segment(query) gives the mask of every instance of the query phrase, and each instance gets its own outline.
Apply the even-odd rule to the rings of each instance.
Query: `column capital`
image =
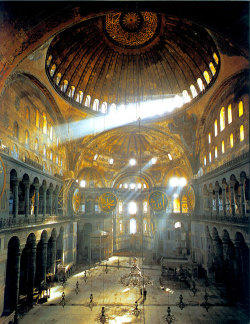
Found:
[[[29,180],[24,180],[22,181],[25,187],[25,188],[29,188],[31,184]]]

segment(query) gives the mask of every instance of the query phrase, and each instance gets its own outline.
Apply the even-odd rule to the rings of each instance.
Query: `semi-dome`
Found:
[[[220,59],[215,43],[206,29],[192,22],[172,16],[146,11],[132,12],[116,12],[90,19],[70,27],[54,37],[48,49],[45,67],[49,79],[59,94],[72,104],[93,114],[97,112],[106,113],[115,110],[121,106],[126,108],[132,104],[141,102],[142,111],[149,108],[142,103],[155,102],[154,110],[160,109],[160,112],[171,111],[177,107],[181,107],[204,93],[215,79],[219,71]]]

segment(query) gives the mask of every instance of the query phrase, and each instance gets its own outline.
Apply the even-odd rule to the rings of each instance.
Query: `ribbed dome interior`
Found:
[[[215,78],[219,69],[219,55],[214,41],[205,29],[191,22],[174,17],[151,13],[154,18],[146,22],[145,13],[141,12],[137,22],[136,13],[127,13],[127,22],[123,16],[123,20],[117,19],[111,27],[107,26],[107,22],[113,21],[112,15],[121,17],[121,13],[91,19],[73,26],[54,37],[47,53],[46,69],[48,77],[55,88],[65,99],[78,106],[87,107],[95,111],[108,112],[111,104],[115,104],[116,107],[122,104],[126,105],[137,102],[146,102],[160,99],[173,98],[178,95],[183,99],[183,105],[205,91]],[[130,36],[136,40],[131,47]],[[192,84],[194,89],[189,89]]]

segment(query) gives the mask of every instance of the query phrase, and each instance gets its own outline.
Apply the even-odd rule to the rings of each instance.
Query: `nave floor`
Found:
[[[140,303],[138,307],[140,314],[137,318],[131,313],[135,307],[135,302],[140,296],[139,289],[134,288],[126,289],[119,281],[121,276],[130,272],[130,267],[132,264],[132,258],[119,256],[120,269],[117,268],[118,257],[113,257],[87,272],[88,279],[85,284],[84,276],[84,272],[79,273],[72,276],[68,279],[64,288],[59,284],[51,289],[51,298],[45,303],[36,305],[26,314],[19,321],[20,324],[72,324],[91,324],[98,323],[97,319],[101,312],[102,306],[105,306],[105,313],[108,317],[108,323],[113,324],[138,323],[154,324],[167,323],[164,318],[167,314],[167,308],[169,304],[171,308],[171,314],[176,318],[173,323],[186,324],[223,324],[232,323],[249,324],[248,311],[242,307],[230,307],[226,305],[226,300],[222,298],[220,288],[212,286],[207,287],[208,303],[217,305],[209,307],[208,311],[200,304],[204,302],[204,296],[205,290],[203,281],[196,280],[198,291],[194,297],[191,291],[184,287],[170,283],[169,287],[171,293],[166,293],[160,288],[159,277],[161,273],[160,266],[156,265],[145,265],[144,273],[152,278],[154,284],[148,287],[146,300],[144,304]],[[182,310],[176,305],[179,301],[180,293],[183,297],[183,302],[189,305]],[[89,306],[90,296],[91,292],[93,295],[93,301],[95,305],[91,310]],[[60,306],[63,290],[65,294],[65,307]],[[76,282],[79,281],[79,291],[76,295]],[[108,263],[108,273],[104,272]]]

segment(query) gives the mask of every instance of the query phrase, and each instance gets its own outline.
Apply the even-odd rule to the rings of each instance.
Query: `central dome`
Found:
[[[67,101],[90,114],[108,113],[120,108],[125,109],[140,102],[141,117],[149,116],[155,112],[161,114],[186,105],[206,92],[218,75],[220,60],[216,45],[209,33],[204,28],[186,20],[158,13],[144,11],[138,12],[132,11],[130,12],[116,12],[84,21],[69,28],[54,37],[48,49],[45,68],[50,81],[58,93]]]

